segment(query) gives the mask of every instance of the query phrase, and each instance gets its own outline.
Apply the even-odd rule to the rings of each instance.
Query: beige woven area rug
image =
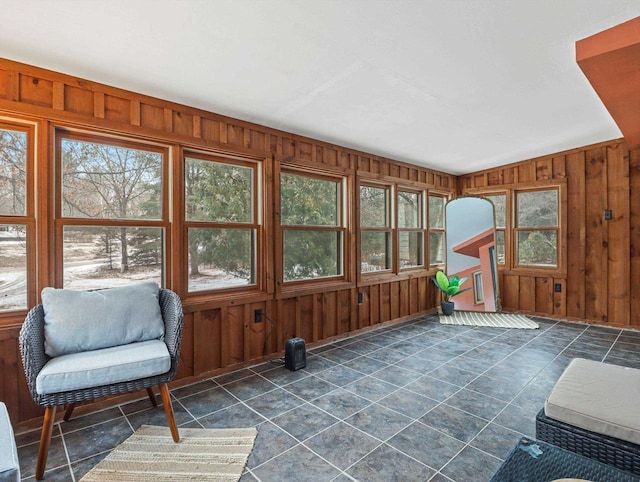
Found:
[[[506,313],[491,313],[463,311],[454,311],[453,315],[449,316],[440,315],[439,318],[441,324],[480,326],[507,328],[534,329],[538,329],[539,325],[525,316],[521,315]]]
[[[107,481],[130,482],[151,481],[155,482],[206,481],[239,481],[254,444],[257,433],[256,428],[230,429],[205,429],[183,428],[179,430],[181,439],[179,443],[174,443],[168,428],[144,425],[117,447],[82,478],[80,482],[103,482]]]

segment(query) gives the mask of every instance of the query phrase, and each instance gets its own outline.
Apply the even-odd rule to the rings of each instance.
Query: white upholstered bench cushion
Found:
[[[169,352],[164,342],[160,340],[151,340],[109,348],[65,355],[53,358],[47,362],[36,378],[36,390],[38,394],[48,394],[101,386],[125,381],[129,381],[162,374],[169,371],[171,364]]]
[[[576,358],[570,363],[556,383],[545,403],[545,413],[547,417],[584,429],[634,443],[640,444],[640,370],[583,359]]]
[[[12,427],[9,419],[8,412],[4,403],[0,402],[0,482],[20,482],[20,471],[16,445]]]

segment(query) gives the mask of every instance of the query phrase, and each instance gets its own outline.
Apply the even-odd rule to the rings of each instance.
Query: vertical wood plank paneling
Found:
[[[19,97],[19,75],[17,72],[10,70],[6,70],[0,69],[0,98],[6,99],[10,101],[18,101]]]
[[[360,287],[358,291],[360,293],[362,293],[363,301],[362,303],[358,304],[358,328],[361,329],[367,327],[371,325],[371,304],[370,287]]]
[[[105,113],[104,118],[109,121],[126,123],[130,121],[132,104],[129,100],[110,95],[105,95],[104,102]]]
[[[324,334],[323,317],[324,319],[323,302],[323,297],[320,293],[312,295],[312,308],[313,312],[312,316],[313,330],[313,342],[321,340],[325,338]]]
[[[30,75],[20,74],[19,101],[33,105],[51,108],[53,107],[53,83],[52,81],[36,77]]]
[[[553,313],[553,278],[543,277],[535,277],[535,312],[545,314],[549,314]]]
[[[132,125],[137,126],[141,126],[141,105],[140,101],[136,100],[132,100],[130,103],[129,109],[130,121]]]
[[[2,373],[2,377],[0,377],[0,400],[6,404],[10,413],[11,420],[20,420],[19,408],[20,402],[18,394],[18,386],[19,380],[18,376],[21,365],[19,362],[19,356],[17,340],[18,336],[15,329],[2,329],[0,332],[0,373]]]
[[[607,321],[607,297],[608,293],[607,284],[608,277],[607,256],[607,248],[608,238],[606,230],[603,224],[603,211],[607,203],[606,164],[604,148],[596,148],[586,152],[586,168],[585,189],[587,194],[586,199],[586,246],[585,273],[587,274],[585,287],[586,301],[585,314],[587,318],[602,321]]]
[[[376,324],[380,323],[381,317],[381,307],[380,284],[376,285],[369,286],[370,300],[370,321],[369,326],[372,326]]]
[[[408,309],[410,313],[416,313],[420,311],[420,289],[420,278],[413,278],[409,280],[408,291],[409,300],[408,305]]]
[[[380,309],[379,322],[385,322],[391,319],[391,290],[390,283],[382,283],[380,286]]]
[[[163,108],[163,125],[162,130],[165,132],[169,133],[173,133],[174,131],[173,114],[173,110],[170,108]]]
[[[194,137],[200,139],[202,138],[202,120],[201,116],[195,115],[194,115],[192,119],[193,124],[192,125],[192,132]]]
[[[567,155],[566,168],[568,178],[567,185],[567,197],[568,201],[567,212],[567,245],[571,248],[567,249],[567,303],[566,314],[571,317],[578,318],[584,318],[586,311],[586,268],[585,264],[586,256],[586,213],[585,200],[586,196],[585,185],[585,172],[586,168],[584,151]]]
[[[560,292],[553,291],[553,314],[559,317],[567,317],[567,312],[566,293],[567,291],[566,286],[567,284],[564,279],[557,278],[553,280],[554,285],[559,284],[561,288]]]
[[[303,160],[308,160],[308,161],[312,160],[312,144],[306,142],[298,141],[296,144],[296,156]]]
[[[487,182],[489,186],[494,186],[503,184],[504,181],[503,170],[499,169],[497,170],[491,171],[487,173]]]
[[[283,135],[282,140],[282,155],[286,158],[295,156],[296,150],[296,144],[295,140],[289,137],[284,137]]]
[[[607,230],[607,248],[608,258],[607,272],[608,276],[607,311],[608,322],[626,325],[630,323],[629,299],[630,293],[630,268],[629,187],[629,161],[628,154],[622,145],[606,148],[608,201],[607,206],[612,212],[612,219],[605,222]]]
[[[209,141],[220,142],[220,124],[218,121],[202,117],[201,121],[202,135],[203,140]]]
[[[338,300],[338,304],[337,308],[338,326],[337,328],[338,334],[342,335],[351,331],[351,290],[347,289],[344,289],[337,292]]]
[[[389,319],[394,319],[400,317],[400,290],[401,282],[389,282],[390,292],[390,310]]]
[[[165,109],[146,103],[140,103],[140,126],[151,129],[161,131],[165,128]]]
[[[518,165],[517,171],[517,182],[522,183],[526,183],[535,181],[535,165],[533,161],[529,161]]]
[[[61,111],[65,109],[65,87],[64,83],[55,80],[52,84],[52,108],[55,110],[59,110]]]
[[[530,276],[519,276],[519,302],[518,309],[530,312],[534,312],[536,304],[536,297],[535,290],[536,286],[535,282],[535,278]]]
[[[552,178],[553,168],[553,163],[552,158],[543,158],[545,159],[540,159],[536,161],[535,165],[536,175],[536,180],[539,181],[544,180],[548,180]]]
[[[640,277],[640,148],[632,150],[629,154],[629,179],[630,187],[629,191],[630,213],[630,220],[629,224],[630,236],[630,277],[632,281],[632,286],[635,286]],[[630,324],[635,327],[640,326],[640,290],[636,289],[631,289],[630,294],[630,311],[631,315]]]
[[[314,295],[306,295],[308,296],[299,297],[297,305],[299,310],[296,322],[296,335],[308,340],[317,341],[315,324],[318,320],[314,316]]]
[[[93,92],[87,89],[82,89],[67,85],[63,85],[63,104],[62,109],[66,111],[88,116],[94,115],[94,97]]]
[[[244,129],[240,126],[234,125],[228,122],[226,132],[226,142],[231,145],[242,146],[244,145]]]
[[[479,188],[485,187],[487,184],[487,178],[486,174],[481,174],[477,175],[473,175],[473,181],[474,187]]]
[[[515,167],[508,167],[503,169],[503,173],[504,181],[505,184],[513,184],[517,182],[517,176],[516,172],[517,172]]]
[[[223,317],[223,321],[226,321],[226,328],[223,332],[226,336],[228,345],[226,352],[226,359],[223,359],[224,366],[228,366],[240,363],[244,361],[245,345],[245,305],[238,306],[230,306],[223,312],[227,315]]]
[[[243,337],[242,335],[243,345],[242,360],[247,360],[252,359],[251,354],[252,349],[251,346],[253,335],[252,331],[253,320],[251,316],[253,312],[251,304],[246,304],[241,306],[243,310],[242,317]]]
[[[277,350],[279,351],[284,349],[286,340],[295,337],[296,321],[296,304],[294,299],[284,299],[278,301],[279,306],[278,310],[279,318],[276,326],[278,327],[277,334]]]
[[[99,119],[103,119],[105,115],[105,98],[104,93],[100,92],[93,92],[93,115]]]
[[[564,155],[560,155],[558,156],[554,156],[552,160],[552,174],[554,179],[562,179],[566,177],[566,164]]]
[[[250,139],[247,147],[255,149],[268,150],[268,148],[266,145],[266,134],[262,132],[252,129],[247,129],[250,136]]]
[[[196,137],[193,130],[194,124],[194,119],[192,115],[178,111],[169,111],[172,116],[171,120],[174,133],[180,135],[187,137]]]
[[[194,333],[194,323],[195,313],[191,312],[184,313],[184,321],[180,355],[180,359],[176,376],[177,379],[187,377],[194,376],[195,374],[194,362],[196,358],[194,352],[195,348]]]
[[[410,280],[403,280],[398,283],[399,285],[399,317],[405,317],[409,315],[410,311]]]
[[[500,287],[502,294],[503,308],[513,310],[518,310],[520,306],[520,288],[519,277],[516,275],[504,275],[504,281]]]
[[[227,344],[224,339],[222,318],[220,309],[216,309],[193,313],[193,338],[194,376],[222,366],[222,360],[227,358]]]
[[[338,306],[336,292],[326,292],[323,296],[323,309],[325,316],[323,319],[323,329],[325,337],[330,337],[338,335]]]
[[[358,296],[358,292],[357,288],[352,288],[354,289],[348,290],[350,295],[349,304],[349,313],[348,317],[349,331],[351,332],[357,330],[359,327],[359,319]]]

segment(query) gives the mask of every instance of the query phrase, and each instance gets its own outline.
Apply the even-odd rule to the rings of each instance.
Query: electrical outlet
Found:
[[[611,220],[612,218],[612,210],[607,210],[609,209],[605,210],[604,211],[604,220]]]
[[[364,300],[363,299],[363,293],[359,292],[361,293],[358,293],[358,304],[362,304]]]
[[[554,291],[558,293],[562,292],[562,284],[560,283],[555,283],[554,286]]]
[[[257,323],[261,323],[262,321],[262,310],[260,309],[256,309],[254,312],[254,322]]]

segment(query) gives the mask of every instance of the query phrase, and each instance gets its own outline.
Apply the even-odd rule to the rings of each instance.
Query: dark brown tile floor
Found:
[[[310,350],[306,369],[292,372],[271,361],[171,391],[179,426],[212,428],[257,426],[258,436],[242,481],[463,481],[487,481],[522,435],[535,436],[535,416],[561,372],[573,357],[587,358],[640,368],[640,332],[534,318],[540,325],[540,330],[517,330],[442,326],[432,315],[391,327],[387,327]],[[76,481],[142,424],[167,425],[162,408],[151,409],[146,398],[55,425],[45,481]],[[33,480],[38,435],[37,431],[17,435],[21,468],[25,480]]]

